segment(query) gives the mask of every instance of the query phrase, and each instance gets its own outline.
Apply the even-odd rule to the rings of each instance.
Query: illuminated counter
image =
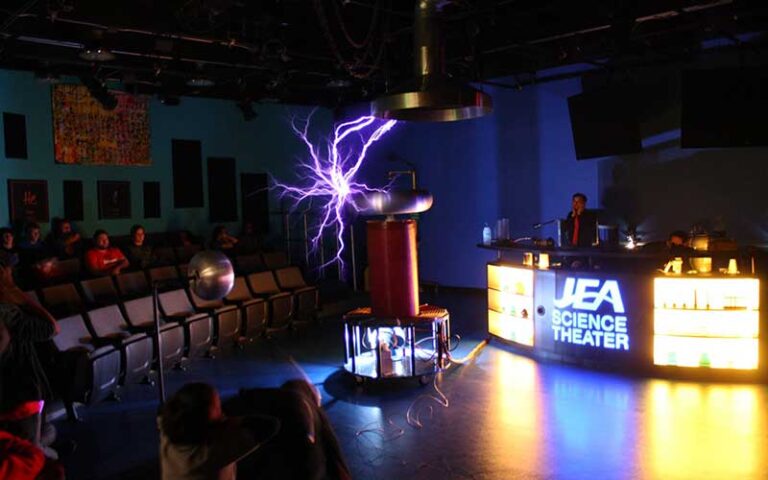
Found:
[[[765,378],[760,345],[760,282],[756,277],[732,276],[666,275],[662,273],[597,270],[585,271],[561,269],[543,269],[498,261],[487,265],[488,291],[488,330],[492,335],[535,357],[579,363],[600,368],[617,368],[657,374],[677,374],[719,378]]]

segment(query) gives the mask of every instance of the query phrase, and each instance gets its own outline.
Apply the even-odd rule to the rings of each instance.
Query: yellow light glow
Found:
[[[533,316],[533,297],[521,295],[489,289],[488,292],[488,308],[506,315],[522,317],[527,318]]]
[[[672,278],[663,277],[654,279],[654,301],[656,309],[669,308],[711,310],[758,310],[759,304],[759,280],[752,278]]]
[[[505,315],[493,310],[488,310],[488,318],[489,332],[501,338],[528,346],[534,346],[534,326],[532,318],[524,318],[516,316]]]
[[[654,314],[654,334],[659,335],[668,335],[706,337],[751,338],[757,338],[759,331],[759,312],[751,310],[726,311],[722,310],[689,310],[655,309]]]
[[[533,296],[533,270],[526,268],[518,268],[514,267],[488,264],[488,288],[504,292],[509,292],[521,295]]]
[[[677,336],[654,335],[654,364],[687,367],[702,367],[720,369],[758,369],[758,340],[754,338],[704,338]]]

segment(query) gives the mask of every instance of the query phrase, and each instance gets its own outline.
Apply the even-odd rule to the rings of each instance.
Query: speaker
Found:
[[[268,184],[268,178],[267,174],[242,173],[240,177],[241,179],[241,193],[242,213],[243,221],[252,223],[256,232],[264,234],[269,232],[269,207]]]
[[[642,151],[640,127],[638,116],[638,106],[636,102],[636,92],[630,86],[607,88],[585,93],[568,98],[568,104],[576,156],[578,160],[614,155],[637,153]]]
[[[174,208],[198,208],[204,206],[203,191],[203,181],[201,147],[201,142],[194,140],[186,140],[172,139],[172,159],[173,181]]]
[[[64,210],[64,217],[69,220],[74,221],[82,221],[84,217],[83,212],[83,189],[82,182],[78,180],[66,180],[63,182]]]

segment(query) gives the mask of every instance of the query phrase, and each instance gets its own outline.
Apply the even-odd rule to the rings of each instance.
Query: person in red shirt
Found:
[[[93,234],[94,246],[86,253],[85,260],[86,266],[91,274],[97,276],[116,275],[129,266],[129,262],[119,248],[111,247],[108,234],[105,230],[98,230]]]

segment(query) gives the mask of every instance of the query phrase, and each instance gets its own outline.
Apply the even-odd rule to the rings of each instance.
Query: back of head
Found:
[[[185,385],[162,405],[159,412],[161,430],[171,443],[187,445],[202,443],[207,435],[210,423],[209,416],[216,392],[213,387],[205,383],[190,383]]]

